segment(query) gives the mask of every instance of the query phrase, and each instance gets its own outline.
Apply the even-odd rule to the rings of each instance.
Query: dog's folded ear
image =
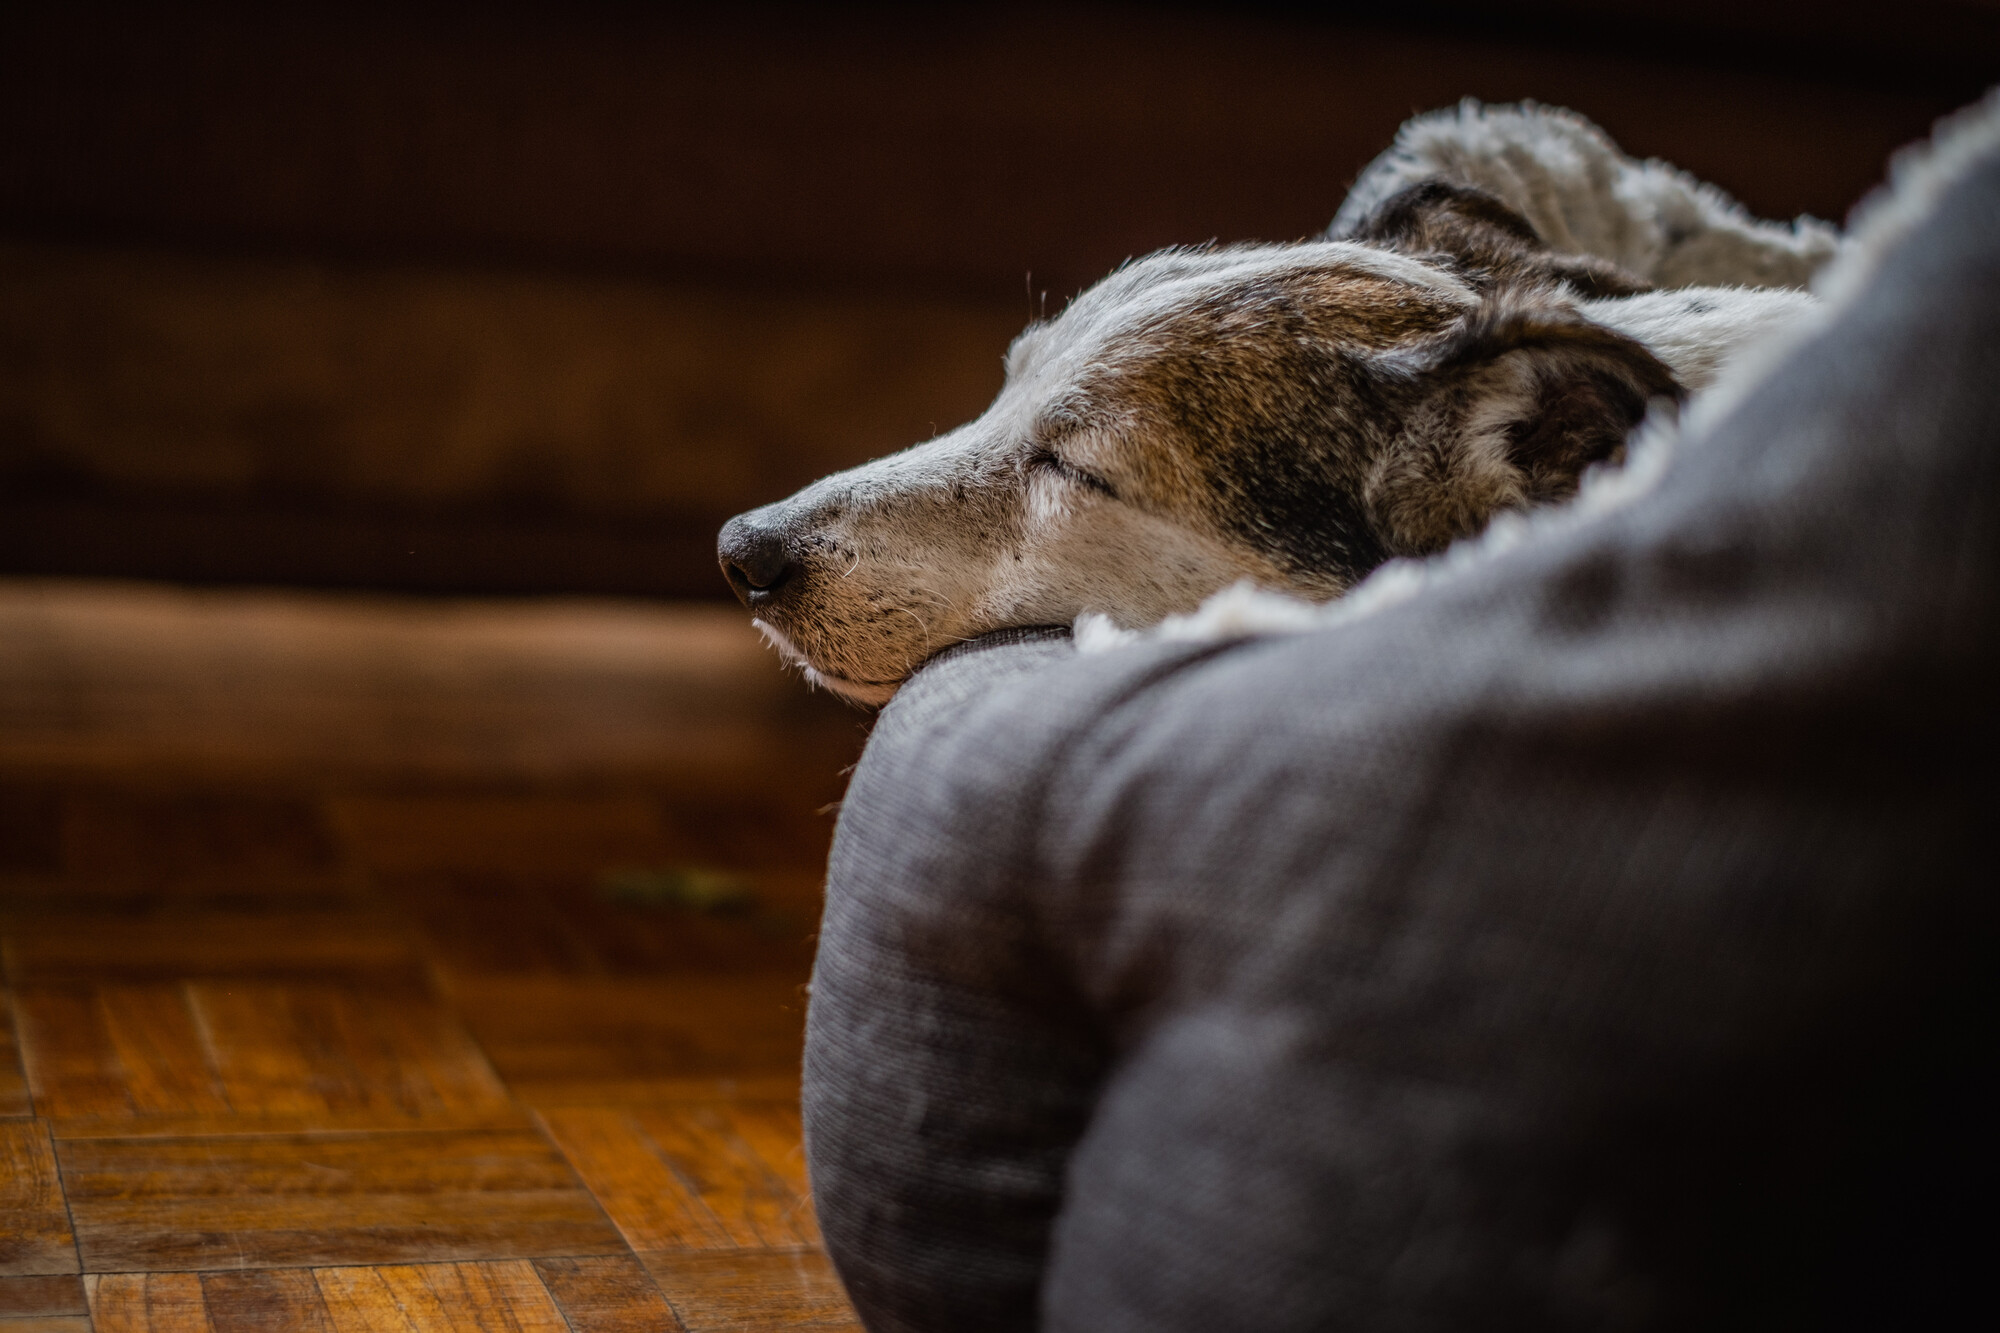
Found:
[[[1379,246],[1441,264],[1478,288],[1531,279],[1558,282],[1587,298],[1618,297],[1651,290],[1651,284],[1608,261],[1594,256],[1557,253],[1539,236],[1527,218],[1490,193],[1438,178],[1414,184],[1387,199],[1341,239]]]
[[[1582,317],[1567,302],[1545,290],[1502,289],[1486,298],[1456,325],[1424,343],[1379,357],[1387,392],[1399,400],[1399,428],[1374,460],[1363,488],[1371,524],[1392,556],[1425,556],[1482,529],[1496,512],[1569,498],[1586,468],[1614,457],[1655,400],[1679,401],[1683,392],[1669,369],[1641,343]]]

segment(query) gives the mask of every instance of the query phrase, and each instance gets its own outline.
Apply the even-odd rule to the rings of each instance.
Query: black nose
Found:
[[[724,525],[718,537],[718,558],[725,577],[741,602],[754,609],[766,605],[799,568],[791,557],[781,534],[777,529],[752,522],[747,516],[737,516]]]

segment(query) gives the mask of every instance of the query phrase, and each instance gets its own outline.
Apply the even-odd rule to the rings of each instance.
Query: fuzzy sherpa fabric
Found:
[[[1839,233],[1827,223],[1804,216],[1787,225],[1756,219],[1725,192],[1661,161],[1639,161],[1625,154],[1600,128],[1579,114],[1533,104],[1486,106],[1469,99],[1458,106],[1414,118],[1403,126],[1392,145],[1363,172],[1327,231],[1335,239],[1354,229],[1382,201],[1411,184],[1438,177],[1491,192],[1526,217],[1551,248],[1606,258],[1663,287],[1722,285],[1801,287],[1839,251]]]

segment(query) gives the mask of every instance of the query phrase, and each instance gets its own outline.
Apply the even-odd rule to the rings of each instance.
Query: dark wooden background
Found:
[[[997,387],[1001,349],[1022,323],[1129,255],[1177,241],[1298,238],[1325,224],[1351,179],[1408,114],[1470,96],[1565,103],[1595,117],[1633,152],[1665,157],[1730,189],[1760,214],[1840,217],[1880,176],[1886,154],[1980,91],[2000,67],[2000,7],[1987,0],[1914,0],[1898,5],[1547,0],[1503,7],[1455,4],[808,10],[759,6],[695,20],[633,4],[17,9],[0,28],[0,571],[440,591],[718,595],[710,537],[726,515],[972,416]]]

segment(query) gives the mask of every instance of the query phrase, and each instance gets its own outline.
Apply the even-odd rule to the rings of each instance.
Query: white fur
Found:
[[[1457,107],[1415,117],[1401,128],[1392,146],[1364,171],[1328,229],[1335,236],[1347,234],[1387,197],[1424,179],[1440,177],[1491,192],[1526,217],[1545,241],[1559,251],[1599,255],[1663,287],[1722,285],[1801,287],[1838,251],[1839,235],[1829,224],[1804,216],[1786,225],[1756,219],[1725,192],[1663,162],[1633,160],[1593,123],[1571,112],[1527,102],[1514,106],[1485,106],[1468,98]]]
[[[794,646],[784,632],[762,619],[753,619],[752,625],[788,666],[798,669],[809,685],[827,690],[853,702],[866,705],[881,705],[894,695],[897,686],[850,681],[819,670]]]
[[[1677,381],[1692,394],[1708,388],[1727,365],[1752,348],[1810,318],[1820,302],[1803,291],[1704,286],[1581,303],[1581,310],[1590,318],[1642,342],[1672,370]]]

